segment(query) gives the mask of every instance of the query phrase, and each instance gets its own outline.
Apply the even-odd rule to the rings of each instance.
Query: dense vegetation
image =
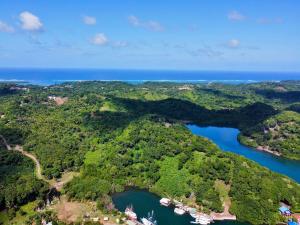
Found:
[[[12,144],[22,144],[26,150],[35,154],[41,163],[45,176],[59,178],[64,171],[80,171],[81,175],[75,178],[65,188],[65,192],[70,198],[100,201],[113,192],[121,191],[127,186],[134,185],[147,188],[157,193],[182,198],[196,203],[206,211],[211,210],[221,212],[224,199],[229,196],[232,200],[231,212],[237,215],[238,219],[248,221],[254,224],[274,224],[280,219],[277,210],[280,201],[289,202],[295,209],[300,207],[300,190],[298,185],[287,178],[272,172],[250,161],[236,155],[222,152],[208,140],[192,135],[182,123],[188,121],[201,125],[214,125],[235,127],[241,130],[240,141],[251,146],[263,146],[279,152],[286,157],[300,159],[299,126],[299,82],[264,83],[235,85],[213,84],[195,84],[149,83],[134,85],[118,82],[79,82],[51,86],[47,88],[29,85],[25,87],[9,84],[0,84],[0,133]],[[9,163],[10,170],[18,173],[18,177],[10,178],[10,173],[4,171],[2,180],[5,184],[22,182],[17,180],[29,179],[26,181],[32,192],[25,188],[20,192],[14,192],[16,199],[12,196],[13,204],[3,204],[8,201],[1,196],[3,208],[17,207],[43,194],[44,185],[33,177],[33,164],[16,153],[1,152],[1,168]],[[47,96],[59,96],[65,100],[61,105]],[[30,177],[26,171],[31,171]],[[224,189],[230,190],[224,194]]]
[[[300,114],[296,112],[290,111],[284,111],[279,113],[248,129],[245,129],[240,137],[240,141],[245,144],[255,147],[261,146],[268,149],[279,153],[287,157],[295,159],[299,159],[300,133]]]
[[[202,206],[205,211],[210,210],[219,212],[223,211],[221,194],[214,184],[220,181],[231,188],[229,194],[232,199],[232,206],[231,211],[237,215],[239,219],[249,221],[255,224],[274,224],[279,220],[278,207],[280,201],[287,201],[296,208],[300,206],[300,191],[298,185],[279,175],[273,173],[241,157],[231,154],[222,152],[213,144],[205,139],[191,135],[186,128],[178,124],[167,125],[156,117],[152,118],[142,118],[132,123],[126,128],[114,139],[104,143],[99,143],[94,151],[89,151],[86,156],[81,177],[76,178],[65,188],[70,197],[82,200],[82,198],[95,200],[109,193],[123,190],[124,186],[133,185],[149,188],[159,194],[173,197],[188,198],[194,196],[197,204]]]
[[[11,209],[8,211],[9,215],[13,217],[15,210],[21,205],[30,201],[37,199],[42,199],[48,189],[47,185],[40,181],[35,178],[34,169],[33,164],[31,160],[24,157],[20,154],[15,152],[7,152],[1,142],[0,149],[0,209]]]

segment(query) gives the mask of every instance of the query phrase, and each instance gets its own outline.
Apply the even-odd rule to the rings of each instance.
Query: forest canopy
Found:
[[[19,144],[37,157],[41,164],[43,173],[48,179],[59,178],[65,171],[76,171],[81,173],[63,188],[70,199],[98,201],[115,192],[119,192],[129,185],[148,189],[159,194],[187,199],[193,196],[196,204],[206,211],[223,212],[224,194],[221,187],[228,189],[227,195],[232,201],[230,210],[238,219],[256,224],[274,224],[281,220],[277,211],[280,201],[288,202],[295,209],[300,209],[300,186],[286,177],[272,172],[247,159],[231,153],[223,152],[209,140],[193,135],[184,125],[188,122],[200,125],[230,126],[240,129],[241,133],[239,140],[244,144],[255,147],[261,146],[279,152],[284,157],[300,159],[299,104],[299,82],[260,83],[233,85],[215,83],[205,84],[157,83],[148,82],[137,85],[120,82],[93,82],[73,82],[45,87],[30,85],[0,84],[0,132],[11,145]],[[17,153],[5,151],[5,147],[2,142],[0,154],[1,189],[0,204],[2,208],[13,208],[42,197],[47,188],[45,184],[34,177],[34,163]],[[16,191],[11,191],[12,187],[16,187]]]

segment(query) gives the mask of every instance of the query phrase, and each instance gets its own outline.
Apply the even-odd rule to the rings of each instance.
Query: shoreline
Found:
[[[200,211],[196,212],[199,214],[207,215],[207,216],[211,217],[212,220],[219,221],[231,220],[232,221],[237,221],[237,220],[236,216],[231,214],[229,211],[231,205],[231,201],[232,200],[228,199],[223,202],[223,206],[224,208],[223,212],[219,213],[211,211],[209,214],[204,213]],[[134,186],[136,187],[126,187],[124,191],[113,194],[113,195],[117,196],[115,195],[121,194],[128,191],[143,191],[147,192],[152,195],[159,199],[164,198],[161,195],[151,191],[149,189],[145,188],[141,188]],[[175,199],[171,198],[170,197],[171,203],[169,206],[166,206],[174,209],[176,208],[174,201],[176,201]],[[181,202],[183,208],[188,208],[192,206],[185,205],[185,204]],[[186,214],[190,215],[189,212],[186,211]],[[122,213],[123,212],[117,209],[118,211]],[[199,206],[197,204],[197,210]]]
[[[276,151],[272,150],[269,149],[269,146],[259,146],[255,148],[256,150],[266,152],[274,155],[279,157],[283,157],[282,154]],[[243,144],[242,142],[241,144]]]

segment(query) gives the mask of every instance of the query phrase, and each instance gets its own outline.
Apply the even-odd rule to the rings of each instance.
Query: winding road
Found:
[[[29,158],[35,163],[36,171],[36,176],[37,178],[46,182],[51,186],[55,187],[56,185],[51,182],[51,180],[46,179],[46,177],[42,174],[42,170],[41,165],[37,158],[32,154],[24,150],[22,146],[18,145],[17,145],[13,147],[12,146],[8,144],[7,140],[1,135],[0,136],[0,140],[1,138],[8,151],[15,151],[19,152],[23,155]]]

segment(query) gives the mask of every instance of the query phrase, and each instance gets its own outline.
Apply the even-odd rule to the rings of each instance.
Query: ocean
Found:
[[[69,81],[89,81],[93,80],[112,81],[123,81],[133,83],[139,83],[147,81],[161,81],[184,82],[198,82],[196,83],[204,82],[220,82],[236,84],[243,83],[248,83],[264,81],[296,80],[300,80],[300,72],[296,73],[288,72],[240,72],[218,71],[184,71],[150,70],[119,70],[97,69],[20,69],[10,69],[2,68],[0,71],[0,82],[27,82],[33,84],[46,85],[57,84]]]

